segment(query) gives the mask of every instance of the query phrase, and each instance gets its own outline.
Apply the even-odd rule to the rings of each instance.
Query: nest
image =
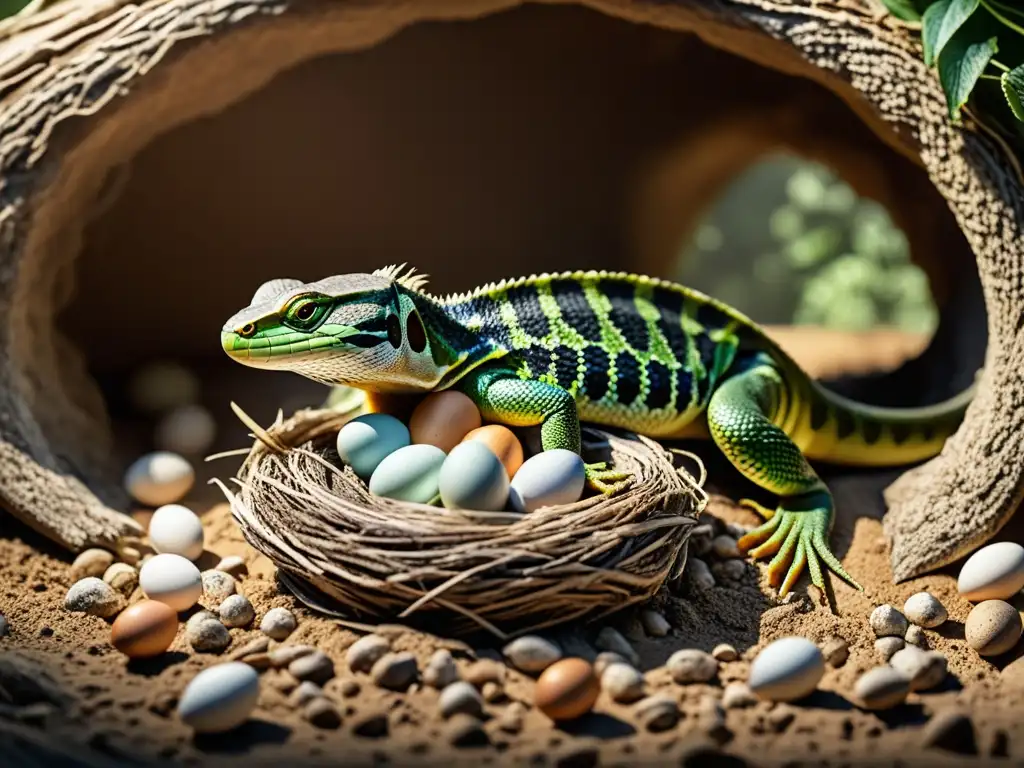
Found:
[[[590,461],[607,460],[634,473],[634,483],[613,497],[595,496],[528,514],[457,511],[375,497],[349,467],[342,464],[334,446],[337,431],[351,416],[330,410],[304,410],[264,431],[252,424],[257,439],[237,475],[237,494],[222,486],[231,501],[233,514],[248,542],[277,565],[282,583],[310,608],[351,621],[397,621],[463,636],[485,630],[501,638],[578,619],[598,617],[651,598],[666,580],[678,579],[685,564],[687,538],[707,500],[700,481],[674,462],[675,455],[651,440],[633,435],[619,435],[584,426],[584,456]]]

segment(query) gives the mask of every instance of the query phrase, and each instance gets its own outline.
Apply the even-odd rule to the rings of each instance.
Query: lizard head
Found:
[[[454,362],[439,330],[430,326],[444,318],[434,316],[432,299],[420,290],[426,278],[410,272],[400,276],[401,267],[389,267],[370,274],[346,274],[306,284],[294,279],[274,279],[260,286],[248,306],[227,320],[221,332],[222,349],[233,359],[248,366],[291,371],[326,384],[342,384],[383,392],[415,392],[434,388]]]

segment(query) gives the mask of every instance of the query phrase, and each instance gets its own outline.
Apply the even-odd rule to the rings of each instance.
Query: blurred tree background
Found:
[[[925,274],[910,261],[908,242],[881,205],[859,197],[849,186],[824,167],[787,155],[775,155],[752,167],[731,185],[681,252],[676,280],[731,304],[761,323],[814,325],[851,331],[885,327],[916,333],[933,333],[939,319]]]

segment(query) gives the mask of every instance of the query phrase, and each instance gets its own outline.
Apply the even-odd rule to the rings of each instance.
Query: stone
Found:
[[[227,628],[216,618],[210,618],[192,623],[186,623],[186,637],[191,647],[199,653],[222,653],[231,643],[231,636]]]
[[[114,563],[114,554],[106,550],[98,548],[90,548],[81,552],[74,560],[71,566],[71,577],[77,581],[90,577],[102,577],[107,569]]]
[[[322,696],[310,700],[305,706],[303,713],[303,718],[316,727],[323,729],[335,729],[339,727],[342,721],[341,714],[332,702]]]
[[[353,721],[352,728],[352,733],[358,736],[369,738],[379,738],[387,735],[389,731],[389,726],[387,716],[379,712],[371,712],[359,716]]]
[[[210,569],[201,573],[204,596],[214,605],[218,605],[237,592],[236,583],[232,576],[226,572]]]
[[[747,684],[739,682],[728,683],[723,691],[722,702],[722,706],[726,709],[743,708],[754,706],[758,700]]]
[[[716,580],[707,563],[697,557],[690,557],[687,562],[686,567],[686,573],[689,582],[698,591],[705,591],[716,586]]]
[[[369,673],[375,663],[391,650],[391,644],[388,639],[376,634],[369,634],[359,639],[349,647],[346,653],[346,662],[352,672]]]
[[[287,667],[295,661],[303,657],[308,656],[316,652],[316,648],[310,645],[304,644],[288,644],[277,646],[269,652],[271,664],[274,668],[280,668]]]
[[[389,653],[383,656],[373,665],[370,674],[375,684],[383,688],[399,691],[404,691],[415,681],[418,675],[418,665],[414,655],[407,652]]]
[[[322,686],[335,676],[335,670],[333,660],[321,651],[314,651],[313,653],[296,658],[287,665],[288,672],[297,679],[301,681],[308,680]]]
[[[777,704],[771,709],[767,715],[767,721],[772,730],[776,733],[782,733],[790,726],[795,719],[796,715],[795,708],[787,704]]]
[[[110,565],[103,574],[103,581],[110,585],[114,589],[126,598],[132,594],[132,593],[139,584],[139,575],[137,570],[127,563],[115,562]]]
[[[614,663],[607,666],[600,675],[601,687],[613,701],[621,703],[628,703],[641,699],[644,694],[644,677],[636,668],[624,663]]]
[[[888,662],[894,654],[904,648],[905,642],[903,638],[890,636],[876,638],[874,645],[876,652],[883,661]]]
[[[937,651],[925,651],[913,646],[908,646],[895,654],[890,661],[890,665],[910,679],[910,691],[925,691],[939,686],[946,678],[948,665],[946,657]]]
[[[314,699],[325,695],[322,688],[311,681],[307,680],[300,683],[292,692],[289,697],[289,704],[296,708],[304,706]]]
[[[906,643],[916,646],[926,650],[929,646],[927,638],[922,627],[912,623],[908,628],[905,638]]]
[[[244,578],[248,575],[248,568],[243,558],[239,556],[228,556],[221,559],[215,567],[215,570],[221,571],[227,573],[237,580]]]
[[[951,709],[940,712],[931,718],[921,730],[921,743],[923,748],[933,748],[955,753],[972,755],[978,753],[976,738],[972,721],[966,712]]]
[[[640,621],[647,635],[653,638],[661,638],[667,636],[671,631],[671,626],[663,614],[652,609],[646,609],[640,612]]]
[[[229,660],[242,660],[247,656],[266,653],[269,647],[269,638],[265,637],[257,637],[252,640],[235,649],[227,658]]]
[[[679,710],[675,699],[665,694],[656,694],[647,697],[638,702],[634,708],[634,713],[643,728],[651,732],[659,732],[667,730],[675,726],[679,719]]]
[[[439,649],[432,655],[422,673],[422,679],[425,684],[440,690],[445,688],[459,679],[459,672],[451,653],[446,649]]]
[[[527,710],[525,706],[520,702],[514,701],[501,713],[497,719],[497,724],[498,728],[507,733],[516,734],[522,731]]]
[[[877,637],[895,636],[903,638],[909,626],[906,617],[899,611],[891,605],[884,604],[875,608],[868,619],[872,629]]]
[[[457,714],[448,720],[446,731],[448,740],[450,744],[457,747],[482,746],[490,742],[480,720],[469,715],[463,714]]]
[[[903,702],[910,690],[910,680],[904,673],[890,666],[880,666],[872,669],[863,674],[857,681],[854,688],[854,693],[863,708],[873,710],[889,709]]]
[[[730,559],[715,563],[711,569],[716,580],[728,583],[739,582],[743,580],[747,571],[747,567],[742,559]]]
[[[593,664],[594,673],[600,678],[607,667],[613,664],[618,663],[629,665],[631,664],[623,655],[608,651],[604,651],[598,654]]]
[[[489,682],[484,684],[481,690],[481,694],[485,702],[492,703],[500,701],[505,698],[505,692],[502,686],[493,682]]]
[[[439,699],[439,708],[443,718],[448,719],[457,714],[464,714],[479,718],[484,715],[484,701],[481,695],[473,685],[464,681],[455,681],[442,690]]]
[[[718,672],[718,662],[709,653],[696,649],[683,649],[672,654],[669,658],[666,665],[674,681],[681,684],[700,683],[705,683],[711,680]]]
[[[712,542],[712,552],[718,557],[724,559],[738,558],[742,556],[738,548],[736,539],[731,536],[725,535],[721,535],[714,538]]]
[[[717,660],[721,662],[730,662],[735,660],[738,658],[738,654],[736,650],[732,645],[725,643],[721,643],[712,650],[711,655]]]
[[[261,621],[260,628],[262,632],[277,641],[284,641],[297,627],[297,621],[293,613],[286,608],[278,607],[268,611]]]
[[[125,606],[125,601],[122,595],[117,592],[108,584],[99,578],[94,576],[84,578],[74,583],[67,592],[64,603],[65,607],[68,611],[84,613],[104,618],[110,618],[119,613]]]
[[[562,658],[562,651],[556,644],[545,638],[534,635],[525,635],[514,640],[503,648],[503,655],[512,665],[521,671],[531,674],[538,674],[555,662]]]
[[[225,626],[233,628],[242,628],[251,624],[255,619],[255,610],[250,602],[244,595],[234,594],[225,599],[218,607],[218,613],[221,621]]]
[[[839,668],[845,664],[849,655],[849,644],[847,640],[839,636],[834,636],[826,641],[821,650],[823,656],[826,662],[834,668]]]
[[[903,613],[912,624],[925,628],[934,628],[939,626],[947,620],[948,616],[947,610],[939,600],[929,593],[925,592],[920,592],[909,597],[905,603]]]
[[[469,682],[478,688],[482,688],[486,683],[491,682],[504,685],[506,674],[506,667],[502,664],[490,659],[481,659],[470,665],[465,671],[463,676],[465,680]]]
[[[640,660],[638,655],[632,645],[627,641],[623,635],[613,628],[606,626],[601,629],[594,643],[599,650],[615,652],[626,658],[629,662],[635,666],[639,666]]]

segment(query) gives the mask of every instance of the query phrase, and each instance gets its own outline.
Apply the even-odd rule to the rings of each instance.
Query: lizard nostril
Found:
[[[255,324],[251,323],[247,323],[238,330],[237,333],[244,338],[248,338],[254,335],[256,328]]]

